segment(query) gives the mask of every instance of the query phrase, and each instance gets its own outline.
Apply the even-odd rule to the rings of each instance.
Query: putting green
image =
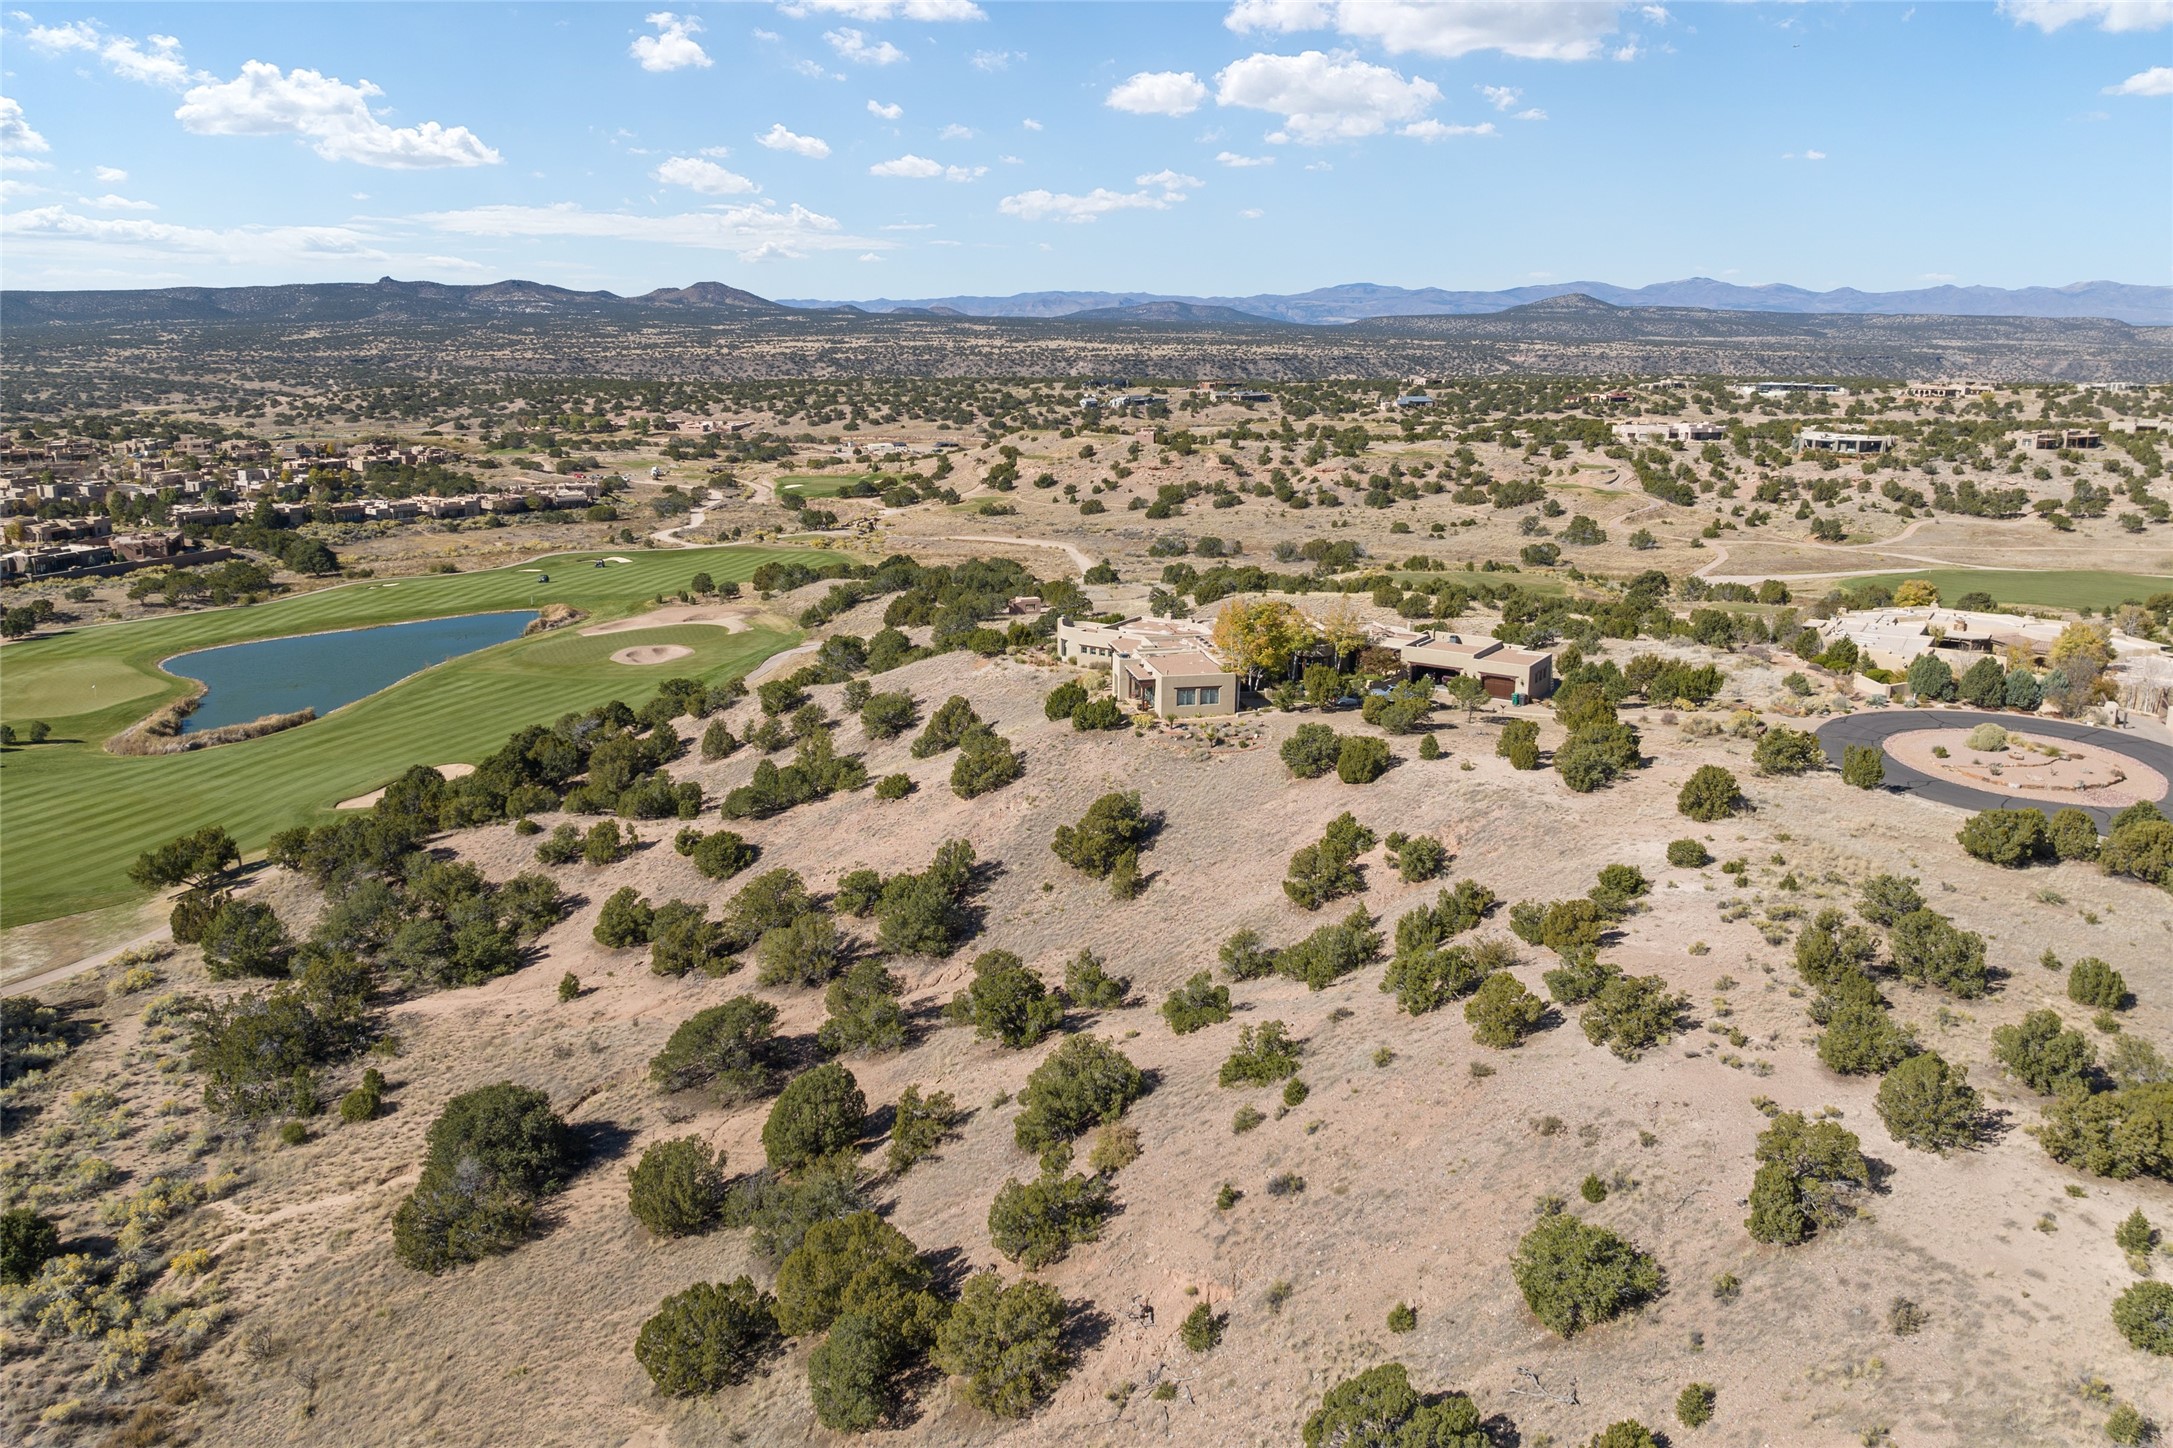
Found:
[[[872,475],[860,474],[842,475],[791,475],[777,483],[776,491],[781,496],[788,495],[809,499],[836,497],[855,484],[874,481]]]
[[[0,649],[0,696],[11,724],[41,717],[53,727],[54,742],[0,753],[0,926],[11,926],[125,901],[139,894],[124,872],[139,852],[190,828],[221,823],[251,852],[277,830],[318,817],[339,800],[375,789],[413,763],[475,762],[518,727],[617,698],[638,706],[668,676],[729,679],[799,639],[791,629],[726,630],[697,624],[587,638],[567,629],[513,641],[450,661],[299,728],[263,738],[175,755],[124,758],[105,752],[102,742],[187,686],[157,669],[157,660],[191,649],[251,639],[560,601],[588,609],[597,621],[639,612],[657,592],[676,592],[699,570],[721,581],[746,581],[763,562],[805,555],[805,550],[733,547],[630,553],[630,562],[593,567],[605,554],[567,555],[520,568],[339,587],[268,604],[79,630]],[[608,657],[633,640],[686,645],[693,654],[657,669],[628,669]]]
[[[2155,594],[2173,592],[2173,576],[2082,570],[1934,570],[1899,573],[1880,573],[1833,581],[1833,587],[1876,582],[1891,588],[1908,579],[1928,580],[1938,589],[1941,601],[1952,607],[1968,592],[1986,592],[1998,603],[2007,605],[2100,610],[2127,602],[2141,602]]]

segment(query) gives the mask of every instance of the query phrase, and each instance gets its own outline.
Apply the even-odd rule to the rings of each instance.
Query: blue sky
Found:
[[[0,20],[0,265],[11,288],[516,277],[624,292],[717,279],[769,296],[846,298],[1093,288],[1236,295],[1357,281],[1486,289],[1581,278],[1635,285],[1687,276],[1885,290],[1948,282],[2017,286],[2084,280],[2173,283],[2173,0],[2015,0],[2004,3],[1615,3],[1611,0],[1222,0],[1222,4],[830,0],[695,5],[126,4],[10,10]]]

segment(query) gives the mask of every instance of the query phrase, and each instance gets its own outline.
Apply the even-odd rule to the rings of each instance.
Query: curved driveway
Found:
[[[1814,731],[1830,758],[1838,763],[1844,746],[1882,745],[1891,735],[1926,728],[1969,728],[1987,722],[2035,734],[2089,744],[2128,756],[2157,770],[2161,776],[2173,782],[2173,747],[2118,730],[2029,715],[1962,710],[1872,709],[1832,719]],[[1884,767],[1885,787],[1970,811],[1998,808],[2036,808],[2049,816],[2060,809],[2074,806],[2090,816],[2104,833],[2117,810],[2103,806],[2073,805],[2014,797],[1928,776],[1887,756]],[[2165,806],[2173,795],[2153,802]]]

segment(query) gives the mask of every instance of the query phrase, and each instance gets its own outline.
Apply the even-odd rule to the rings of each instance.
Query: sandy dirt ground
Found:
[[[1612,790],[1577,796],[1549,772],[1517,774],[1492,752],[1503,715],[1443,714],[1444,759],[1420,763],[1408,739],[1375,785],[1291,781],[1273,750],[1306,715],[1263,715],[1256,746],[1215,748],[1194,732],[1080,734],[1041,715],[1058,670],[947,655],[882,676],[929,708],[958,693],[1025,750],[1026,778],[976,802],[951,795],[949,764],[841,726],[838,746],[918,784],[903,802],[842,795],[737,829],[823,890],[850,868],[919,869],[942,839],[967,838],[993,867],[979,898],[984,933],[954,958],[897,961],[918,1026],[906,1051],[846,1062],[878,1108],[910,1084],[951,1091],[970,1116],[938,1156],[875,1191],[889,1219],[952,1270],[998,1264],[985,1216],[996,1187],[1035,1168],[1012,1143],[1013,1095],[1050,1048],[1011,1052],[934,1018],[983,948],[1010,948],[1053,981],[1082,946],[1134,981],[1130,1005],[1070,1022],[1118,1043],[1154,1080],[1131,1114],[1146,1154],[1116,1179],[1120,1211],[1102,1238],[1039,1275],[1091,1311],[1073,1377],[1032,1420],[999,1424],[931,1383],[896,1441],[918,1444],[1287,1443],[1322,1390],[1353,1371],[1398,1358],[1425,1389],[1457,1388],[1516,1421],[1524,1442],[1578,1443],[1622,1416],[1661,1426],[1685,1382],[1717,1384],[1721,1409],[1699,1443],[1846,1445],[1882,1427],[1903,1445],[2095,1443],[2107,1410],[2080,1389],[2096,1377],[2161,1421],[2173,1418],[2173,1381],[2118,1338],[2107,1307],[2131,1277],[2110,1231],[2133,1208],[2173,1222],[2173,1187],[2087,1178],[2054,1165],[2026,1133],[2042,1103],[1989,1062],[1989,1031],[2043,1005],[2081,1019],[2039,954],[2098,955],[2123,971],[2137,1000],[2122,1027],[2163,1044],[2173,1037],[2173,901],[2077,864],[2015,874],[1966,858],[1952,839],[1961,816],[1931,803],[1850,791],[1837,777],[1757,779],[1746,740],[1631,708],[1653,764]],[[643,1066],[681,1019],[755,985],[750,977],[667,979],[590,936],[601,902],[618,887],[718,904],[735,888],[702,880],[656,822],[626,863],[558,872],[583,902],[515,975],[394,1005],[388,1116],[249,1155],[250,1184],[190,1222],[183,1241],[213,1247],[234,1323],[200,1361],[221,1399],[188,1412],[206,1441],[250,1445],[817,1443],[799,1342],[749,1385],[687,1404],[658,1399],[628,1349],[657,1300],[692,1281],[773,1275],[738,1233],[652,1242],[626,1213],[624,1169],[650,1141],[692,1132],[725,1150],[733,1174],[758,1165],[764,1109],[655,1095]],[[1241,925],[1286,945],[1347,908],[1304,913],[1277,888],[1285,859],[1345,809],[1378,831],[1434,832],[1454,852],[1448,880],[1478,879],[1507,901],[1581,894],[1606,863],[1636,864],[1656,887],[1608,957],[1690,996],[1693,1029],[1631,1064],[1587,1043],[1569,1011],[1514,1053],[1476,1047],[1459,1009],[1404,1016],[1370,967],[1319,993],[1281,978],[1234,985],[1235,1019],[1179,1038],[1155,1007]],[[1915,875],[1937,907],[1987,937],[2001,988],[1979,1002],[1889,984],[1897,1016],[1983,1088],[2002,1125],[1983,1148],[1942,1158],[1903,1149],[1870,1109],[1876,1081],[1823,1070],[1787,940],[1804,919],[1882,871]],[[451,1094],[505,1078],[544,1088],[593,1149],[592,1165],[547,1208],[544,1231],[512,1254],[431,1280],[393,1262],[386,1224],[418,1168],[424,1130]],[[1796,1249],[1757,1246],[1742,1228],[1764,1098],[1790,1110],[1832,1109],[1891,1172],[1860,1218]],[[1506,1263],[1546,1194],[1658,1254],[1668,1290],[1641,1313],[1562,1342],[1528,1316]],[[1049,853],[1050,834],[1109,789],[1136,789],[1163,820],[1139,900],[1121,904]],[[132,1100],[179,1096],[189,1126],[203,1120],[126,1003],[107,1007],[86,975],[78,997],[113,1023],[61,1084],[108,1078]],[[1274,1018],[1303,1040],[1308,1100],[1280,1115],[1276,1093],[1214,1084],[1240,1027]],[[1754,810],[1717,826],[1682,819],[1675,791],[1704,762],[1736,770]],[[496,879],[533,867],[533,841],[496,825],[445,842]],[[1364,860],[1364,904],[1387,928],[1438,886],[1403,884],[1377,849]],[[0,1365],[0,1382],[26,1414],[65,1390],[58,1365],[36,1355]],[[1223,1347],[1195,1357],[1174,1336],[1196,1293],[1232,1314]],[[674,767],[714,797],[747,779],[757,761],[748,751]],[[824,1018],[820,991],[762,990],[802,1042]],[[301,930],[319,909],[312,890],[276,871],[259,889]],[[1666,842],[1686,835],[1745,872],[1669,868]],[[1897,1294],[1930,1314],[1921,1333],[1896,1338],[1884,1318]],[[1729,686],[1762,698],[1775,671],[1737,656]],[[112,1150],[136,1174],[167,1161],[137,1140]],[[1516,973],[1535,990],[1550,957],[1519,945]],[[1418,1309],[1417,1330],[1391,1337],[1384,1316],[1400,1300]],[[1620,1184],[1596,1207],[1576,1199],[1588,1173]],[[1272,1117],[1242,1136],[1229,1123],[1241,1104]],[[1306,1187],[1278,1200],[1264,1186],[1285,1171]],[[201,982],[187,952],[170,967],[177,986]],[[1524,1369],[1576,1404],[1530,1396]],[[556,983],[571,970],[585,992],[560,1004]],[[756,720],[750,700],[727,716],[736,734]],[[1138,1298],[1158,1308],[1152,1326],[1125,1316]],[[1733,1301],[1711,1291],[1723,1272],[1742,1283]]]
[[[690,624],[714,625],[733,632],[744,631],[762,610],[756,606],[737,604],[695,604],[691,605],[669,605],[627,618],[619,619],[581,629],[581,636],[605,635]]]
[[[610,655],[611,661],[620,665],[641,666],[659,665],[692,655],[693,649],[684,645],[639,645],[618,650]]]

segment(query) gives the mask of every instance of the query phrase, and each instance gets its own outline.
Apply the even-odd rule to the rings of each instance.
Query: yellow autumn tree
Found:
[[[2071,658],[2086,657],[2101,667],[2110,662],[2112,655],[2111,643],[2105,632],[2093,624],[2077,622],[2067,626],[2052,646],[2048,656],[2051,663],[2057,665]]]
[[[1938,588],[1927,579],[1907,579],[1898,584],[1894,591],[1893,602],[1896,607],[1935,606],[1940,602]]]
[[[1265,599],[1252,602],[1234,601],[1225,606],[1216,617],[1212,638],[1233,672],[1243,673],[1256,688],[1261,677],[1285,675],[1295,654],[1313,642],[1316,636],[1311,620],[1287,602]]]
[[[1363,619],[1347,595],[1338,594],[1312,617],[1310,622],[1318,637],[1335,649],[1338,662],[1364,647],[1367,640]]]

